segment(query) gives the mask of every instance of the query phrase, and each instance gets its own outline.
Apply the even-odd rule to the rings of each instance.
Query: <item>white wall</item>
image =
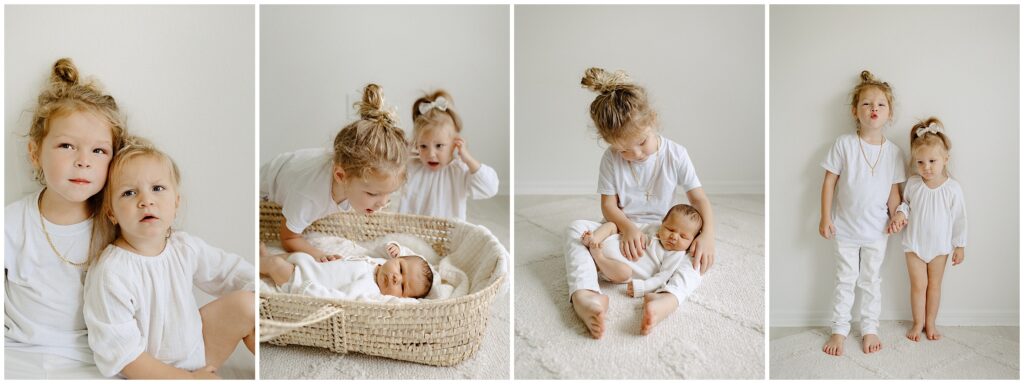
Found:
[[[500,194],[508,194],[510,131],[509,98],[509,6],[275,6],[261,6],[261,27],[260,162],[266,162],[277,154],[303,148],[330,147],[337,132],[344,126],[358,118],[351,104],[360,101],[363,86],[374,81],[382,86],[386,102],[397,109],[401,127],[411,136],[411,104],[425,92],[441,87],[451,92],[464,125],[463,135],[473,156],[496,170],[500,180]]]
[[[176,227],[254,262],[256,250],[255,213],[257,198],[255,179],[254,6],[16,6],[5,6],[5,147],[5,205],[41,187],[32,177],[27,155],[27,133],[38,93],[47,83],[53,62],[62,57],[72,58],[82,76],[95,76],[118,102],[127,119],[128,131],[149,138],[177,162],[183,175],[182,202]]]
[[[980,325],[1018,325],[1019,308],[1019,168],[1019,74],[1018,7],[1012,6],[771,6],[770,13],[770,321],[773,326],[826,324],[830,321],[831,295],[834,284],[832,245],[817,234],[820,211],[820,193],[824,170],[818,165],[837,136],[854,130],[848,98],[861,70],[866,68],[894,87],[894,125],[885,131],[887,137],[902,148],[909,162],[909,130],[916,119],[934,115],[942,119],[952,140],[951,174],[964,186],[970,231],[965,263],[945,270],[939,324]],[[909,282],[899,236],[891,237],[883,271],[883,319],[910,319]]]
[[[760,5],[738,6],[515,6],[515,40],[516,194],[593,194],[596,190],[599,161],[607,145],[598,138],[588,111],[596,93],[579,86],[585,69],[595,66],[610,70],[623,69],[647,90],[661,121],[662,134],[687,148],[707,193],[764,193],[764,7]]]

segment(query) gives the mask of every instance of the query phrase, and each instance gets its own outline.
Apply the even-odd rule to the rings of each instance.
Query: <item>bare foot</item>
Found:
[[[863,336],[862,341],[862,346],[864,354],[868,354],[880,351],[882,348],[882,344],[880,340],[876,334],[868,334]]]
[[[608,307],[608,296],[590,290],[582,289],[573,293],[572,298],[573,307],[577,315],[584,323],[587,327],[591,336],[596,339],[600,339],[603,335],[604,331],[604,316]]]
[[[907,331],[906,337],[911,340],[916,342],[919,341],[919,337],[924,327],[923,325],[915,322],[908,332]]]
[[[644,295],[644,301],[643,314],[641,326],[641,334],[646,335],[650,333],[654,326],[664,319],[670,314],[676,310],[678,306],[678,300],[670,293],[663,292],[661,293],[648,293]]]
[[[823,352],[830,355],[837,356],[841,356],[843,353],[843,348],[846,337],[842,335],[838,334],[832,334],[827,342],[823,345]]]
[[[929,340],[939,340],[943,336],[939,332],[935,324],[926,324],[924,329],[926,336]]]

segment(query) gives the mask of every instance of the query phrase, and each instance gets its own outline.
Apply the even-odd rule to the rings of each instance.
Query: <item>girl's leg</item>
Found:
[[[927,289],[926,312],[924,327],[925,333],[929,340],[937,340],[941,338],[941,334],[938,331],[935,322],[937,316],[940,300],[941,288],[941,284],[948,255],[936,256],[927,266],[928,273],[927,280]]]
[[[836,266],[835,270],[836,282],[833,298],[833,316],[830,339],[823,345],[822,351],[830,355],[839,356],[843,355],[843,348],[846,337],[850,331],[851,311],[854,301],[854,287],[858,278],[859,270],[858,266],[859,254],[859,247],[855,246],[845,245],[835,241],[836,250],[835,255]]]
[[[236,291],[225,295],[203,306],[200,310],[203,326],[203,335],[207,365],[217,369],[223,364],[235,349],[239,341],[243,341],[248,349],[254,353],[256,340],[255,329],[255,296],[253,292],[247,291]]]
[[[861,319],[862,349],[865,354],[881,351],[882,347],[881,339],[877,335],[882,302],[881,291],[882,276],[880,270],[884,259],[888,238],[886,237],[874,243],[862,245],[860,253],[860,273],[857,285],[857,290],[861,297],[860,309]]]
[[[910,293],[910,299],[913,318],[913,325],[906,335],[907,338],[913,341],[918,341],[925,324],[925,304],[926,290],[928,287],[927,265],[914,252],[906,252],[905,255],[911,288]]]
[[[679,302],[674,294],[666,292],[660,292],[658,293],[649,293],[645,294],[644,299],[643,314],[641,326],[641,334],[645,335],[649,334],[653,327],[659,323],[678,308]]]
[[[570,300],[577,315],[583,321],[592,337],[598,339],[603,336],[604,328],[604,315],[608,307],[608,297],[600,293],[596,265],[589,251],[582,243],[580,239],[584,231],[595,231],[601,224],[591,221],[579,220],[571,223],[567,234],[566,253],[566,273],[570,296]]]

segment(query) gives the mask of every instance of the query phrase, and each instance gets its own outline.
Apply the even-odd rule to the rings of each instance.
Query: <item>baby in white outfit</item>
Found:
[[[432,288],[435,273],[424,257],[394,241],[385,244],[384,249],[388,259],[374,258],[367,255],[346,255],[342,259],[323,262],[317,261],[310,254],[299,252],[289,254],[271,255],[261,246],[260,275],[269,277],[284,292],[331,298],[354,300],[375,300],[385,296],[405,298],[425,298]],[[356,250],[362,248],[348,240],[343,240]]]

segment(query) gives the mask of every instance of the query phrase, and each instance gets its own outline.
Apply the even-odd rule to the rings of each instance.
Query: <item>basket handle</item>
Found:
[[[268,341],[275,338],[302,327],[323,321],[343,311],[341,308],[330,305],[325,305],[304,318],[295,322],[280,321],[269,319],[260,319],[260,342]]]

